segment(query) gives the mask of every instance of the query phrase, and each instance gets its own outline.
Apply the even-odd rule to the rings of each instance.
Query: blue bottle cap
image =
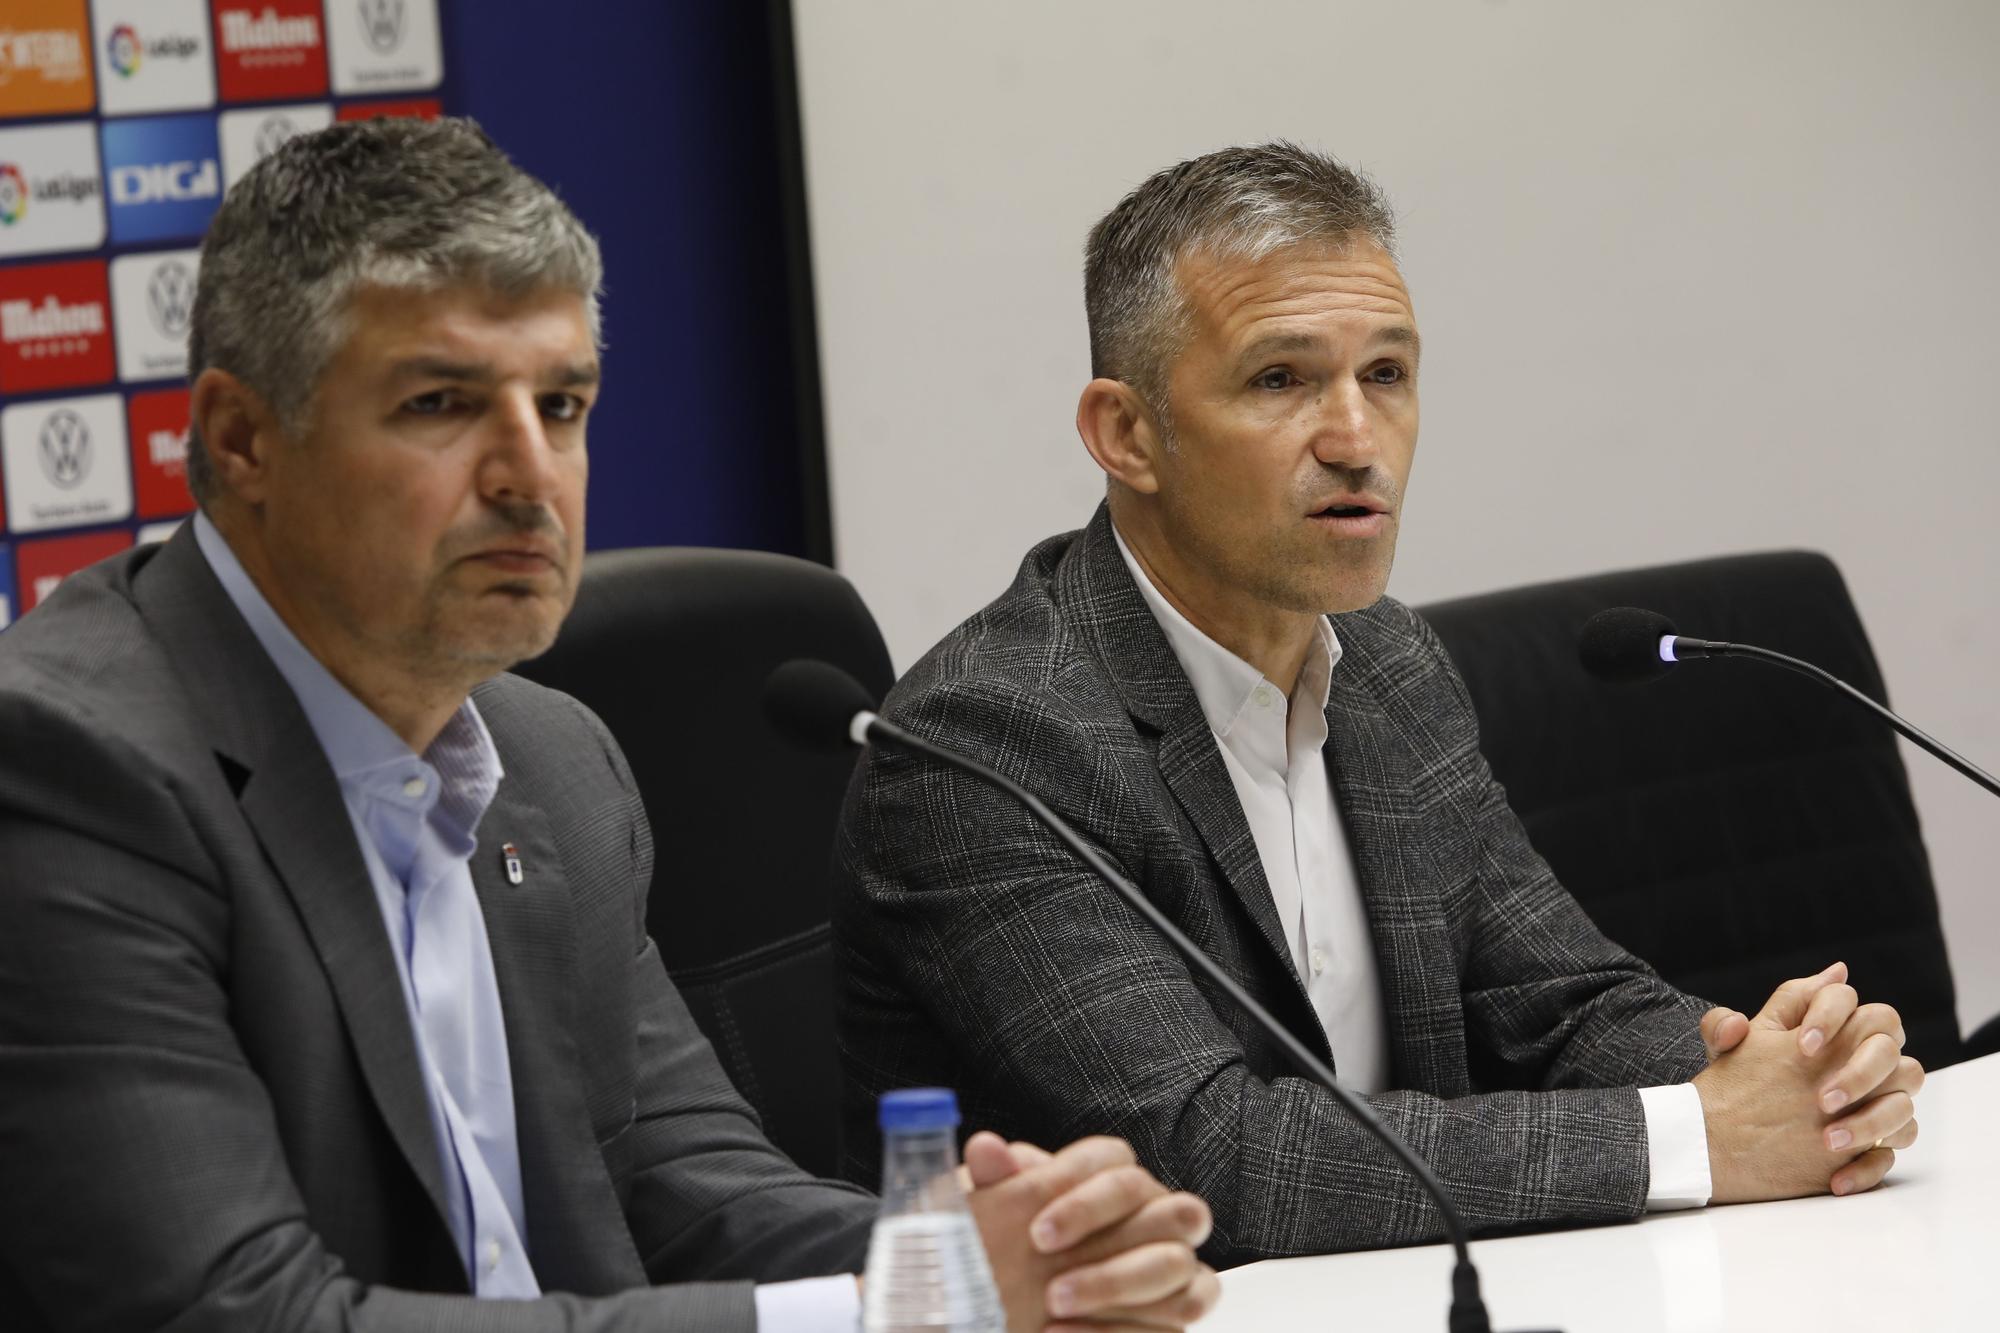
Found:
[[[956,1128],[961,1121],[954,1092],[944,1088],[917,1088],[886,1092],[880,1099],[878,1118],[883,1131],[931,1131]]]

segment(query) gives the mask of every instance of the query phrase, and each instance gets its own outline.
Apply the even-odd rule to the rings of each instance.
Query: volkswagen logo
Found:
[[[260,160],[270,154],[299,132],[294,124],[283,114],[275,114],[266,118],[260,125],[255,137],[253,149],[256,156]]]
[[[405,0],[358,0],[357,9],[363,32],[370,46],[380,53],[389,54],[398,48],[402,39],[405,14]]]
[[[88,474],[91,462],[90,431],[81,416],[71,409],[60,409],[50,415],[43,425],[39,437],[41,466],[51,482],[64,489],[74,489]]]
[[[172,339],[185,338],[189,331],[196,285],[194,274],[186,263],[177,259],[166,261],[157,267],[148,282],[147,295],[149,312],[156,327],[164,335]]]

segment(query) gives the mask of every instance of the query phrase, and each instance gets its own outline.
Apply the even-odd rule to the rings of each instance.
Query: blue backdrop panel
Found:
[[[461,0],[445,9],[446,62],[457,95],[449,109],[474,116],[520,165],[552,184],[603,242],[607,272],[605,387],[591,427],[590,546],[597,548],[673,543],[753,547],[822,557],[823,496],[807,501],[818,443],[810,337],[798,337],[797,258],[787,241],[791,188],[789,55],[782,46],[786,8],[756,3],[635,3],[552,8],[541,0]]]

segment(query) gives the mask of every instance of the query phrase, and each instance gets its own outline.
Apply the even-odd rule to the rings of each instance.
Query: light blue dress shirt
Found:
[[[483,1298],[529,1298],[541,1292],[522,1238],[525,1227],[511,1068],[490,944],[469,866],[478,844],[475,832],[505,775],[489,732],[469,698],[420,757],[309,653],[274,611],[205,514],[193,518],[196,542],[222,586],[297,698],[338,780],[391,942],[416,1044],[444,1179],[449,1225],[474,1294]],[[840,1276],[758,1286],[755,1294],[760,1327],[770,1333],[844,1333],[855,1328],[860,1304],[852,1277]]]

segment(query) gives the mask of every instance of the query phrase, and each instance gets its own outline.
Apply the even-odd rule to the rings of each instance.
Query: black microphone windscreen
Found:
[[[1656,612],[1630,607],[1603,610],[1586,621],[1578,640],[1578,658],[1583,667],[1594,676],[1611,682],[1633,682],[1653,679],[1665,673],[1672,664],[1661,657],[1659,649],[1661,638],[1678,633],[1670,619]]]
[[[875,703],[864,686],[848,672],[823,660],[801,658],[789,661],[776,668],[766,680],[763,698],[765,716],[781,735],[795,744],[812,749],[837,750],[854,743],[848,731],[856,714],[874,709]]]

